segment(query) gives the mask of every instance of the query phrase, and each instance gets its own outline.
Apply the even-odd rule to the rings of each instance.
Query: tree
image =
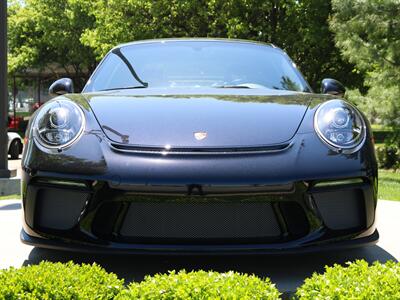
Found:
[[[82,88],[88,76],[96,66],[96,58],[91,48],[82,44],[80,40],[83,32],[87,29],[92,27],[94,23],[94,18],[88,14],[88,2],[80,0],[67,0],[63,1],[53,0],[27,0],[23,2],[19,1],[12,1],[9,7],[9,73],[22,72],[30,68],[35,68],[40,70],[47,69],[55,70],[62,69],[63,72],[73,79],[75,84],[78,89]]]
[[[384,123],[393,126],[398,137],[400,133],[400,88],[399,84],[400,76],[400,18],[400,2],[396,0],[333,0],[334,14],[330,22],[331,29],[335,32],[335,40],[343,56],[367,74],[365,84],[369,89],[367,94],[363,96],[358,93],[353,93],[355,101],[365,108],[375,120],[380,120]],[[400,138],[396,142],[400,145]]]
[[[313,87],[319,91],[319,81],[325,77],[335,77],[343,81],[346,85],[354,87],[362,84],[363,78],[359,73],[354,71],[354,66],[342,60],[339,50],[335,47],[333,33],[329,30],[328,17],[331,12],[331,6],[329,1],[321,0],[207,0],[157,0],[153,1],[139,0],[99,0],[92,3],[91,11],[96,20],[96,26],[86,30],[82,38],[83,43],[93,48],[99,59],[117,44],[136,40],[154,38],[183,37],[214,37],[250,39],[275,44],[285,50],[299,66]]]
[[[206,0],[172,0],[174,1],[162,0],[153,1],[147,0],[99,0],[91,2],[91,14],[96,18],[96,23],[94,28],[88,28],[82,38],[83,43],[93,48],[99,59],[105,55],[109,50],[118,44],[137,40],[161,38],[176,37],[196,37],[208,35],[208,18],[209,14],[207,10],[208,4]]]
[[[320,0],[151,0],[67,0],[63,1],[53,0],[13,0],[10,6],[10,29],[9,33],[10,65],[11,72],[22,71],[28,68],[49,69],[62,68],[68,76],[73,78],[77,87],[82,87],[88,76],[93,70],[99,60],[115,45],[126,42],[145,39],[176,37],[214,37],[250,39],[274,44],[284,49],[295,61],[315,90],[319,90],[320,81],[325,77],[333,77],[343,81],[349,87],[360,87],[363,82],[363,75],[350,63],[342,60],[339,50],[334,46],[334,34],[329,30],[328,19],[332,11],[330,1]]]
[[[355,71],[353,65],[341,59],[339,50],[334,46],[334,34],[329,30],[328,18],[332,9],[330,1],[320,0],[272,0],[268,1],[262,0],[213,0],[215,17],[213,33],[218,36],[222,36],[249,39],[272,43],[285,50],[298,66],[315,90],[319,91],[322,78],[331,77],[339,79],[346,85],[352,87],[362,85],[363,75]]]
[[[400,2],[397,0],[333,0],[334,10],[334,15],[330,23],[332,29],[335,33],[336,44],[340,48],[343,55],[350,61],[356,64],[358,68],[370,72],[377,72],[381,73],[380,79],[384,82],[391,84],[398,84],[400,77],[400,17]]]

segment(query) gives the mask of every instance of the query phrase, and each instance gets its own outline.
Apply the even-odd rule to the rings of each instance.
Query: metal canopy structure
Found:
[[[7,127],[8,89],[7,86],[7,0],[1,0],[0,7],[0,178],[10,178],[10,171],[8,170]]]

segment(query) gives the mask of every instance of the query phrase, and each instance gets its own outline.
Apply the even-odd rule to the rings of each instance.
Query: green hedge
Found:
[[[267,279],[263,280],[253,275],[248,275],[231,272],[223,273],[199,271],[195,272],[190,272],[180,271],[179,273],[171,272],[169,274],[157,275],[152,277],[148,276],[140,283],[131,283],[128,289],[117,298],[118,300],[127,299],[208,299],[280,299],[280,294],[273,284]]]
[[[400,150],[397,146],[393,145],[382,145],[384,146],[379,146],[376,148],[376,152],[379,168],[388,169],[396,169],[400,168]]]
[[[31,300],[36,299],[114,299],[117,294],[124,288],[124,284],[123,280],[118,279],[116,275],[108,273],[96,264],[92,265],[78,265],[71,262],[65,264],[59,263],[42,262],[38,265],[34,265],[17,269],[0,270],[0,299],[27,299]]]
[[[368,299],[385,300],[400,299],[400,264],[389,261],[385,264],[381,264],[376,262],[370,267],[366,261],[357,261],[353,263],[348,263],[347,267],[336,265],[333,267],[326,267],[325,274],[315,274],[310,278],[306,279],[304,284],[297,290],[296,294],[299,299]]]
[[[119,300],[140,299],[239,299],[280,299],[280,293],[268,279],[261,279],[253,275],[249,275],[232,272],[223,273],[202,271],[190,272],[181,271],[177,273],[173,271],[168,274],[160,274],[146,277],[144,281],[138,283],[134,282],[124,288],[124,281],[117,278],[116,274],[108,273],[97,265],[78,265],[71,262],[65,264],[59,263],[42,262],[38,265],[29,266],[16,269],[0,270],[0,299],[8,300],[61,299],[115,299]],[[389,262],[382,264],[377,262],[370,266],[366,261],[357,261],[344,267],[339,265],[327,267],[324,274],[315,274],[310,278],[306,279],[304,283],[297,291],[293,299],[366,299],[389,299],[400,299],[400,263]]]

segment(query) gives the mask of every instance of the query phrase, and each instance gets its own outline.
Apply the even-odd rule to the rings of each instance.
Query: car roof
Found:
[[[241,39],[219,38],[163,38],[161,39],[152,39],[135,41],[121,44],[118,45],[111,50],[117,49],[122,47],[140,44],[162,43],[175,42],[216,42],[237,43],[253,44],[260,45],[280,49],[271,43],[268,43],[257,41]]]

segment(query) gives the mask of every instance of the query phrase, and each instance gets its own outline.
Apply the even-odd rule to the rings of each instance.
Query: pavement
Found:
[[[19,159],[11,160],[9,156],[8,165],[8,169],[11,170],[16,170],[17,172],[16,176],[17,178],[21,178],[21,159]],[[21,158],[21,155],[20,156]]]
[[[257,255],[251,256],[152,256],[104,255],[82,254],[36,248],[22,244],[19,239],[19,235],[21,228],[21,202],[17,200],[1,200],[0,205],[0,269],[12,267],[20,267],[26,265],[37,264],[44,260],[56,262],[66,262],[72,260],[77,263],[97,263],[104,267],[107,271],[116,273],[128,282],[142,280],[145,275],[151,275],[157,273],[164,273],[170,270],[179,270],[183,269],[190,270],[213,270],[222,272],[232,270],[245,273],[255,274],[261,277],[268,277],[277,284],[280,291],[290,295],[308,277],[314,272],[322,272],[325,265],[341,264],[358,259],[364,259],[370,262],[376,261],[385,262],[389,260],[400,260],[400,202],[379,200],[377,213],[378,221],[378,228],[381,237],[378,245],[349,250],[303,254],[264,256]]]
[[[11,178],[0,178],[0,196],[6,196],[11,195],[20,194],[21,178],[21,161],[20,159],[12,160],[9,158],[8,164],[8,168],[11,172]]]

